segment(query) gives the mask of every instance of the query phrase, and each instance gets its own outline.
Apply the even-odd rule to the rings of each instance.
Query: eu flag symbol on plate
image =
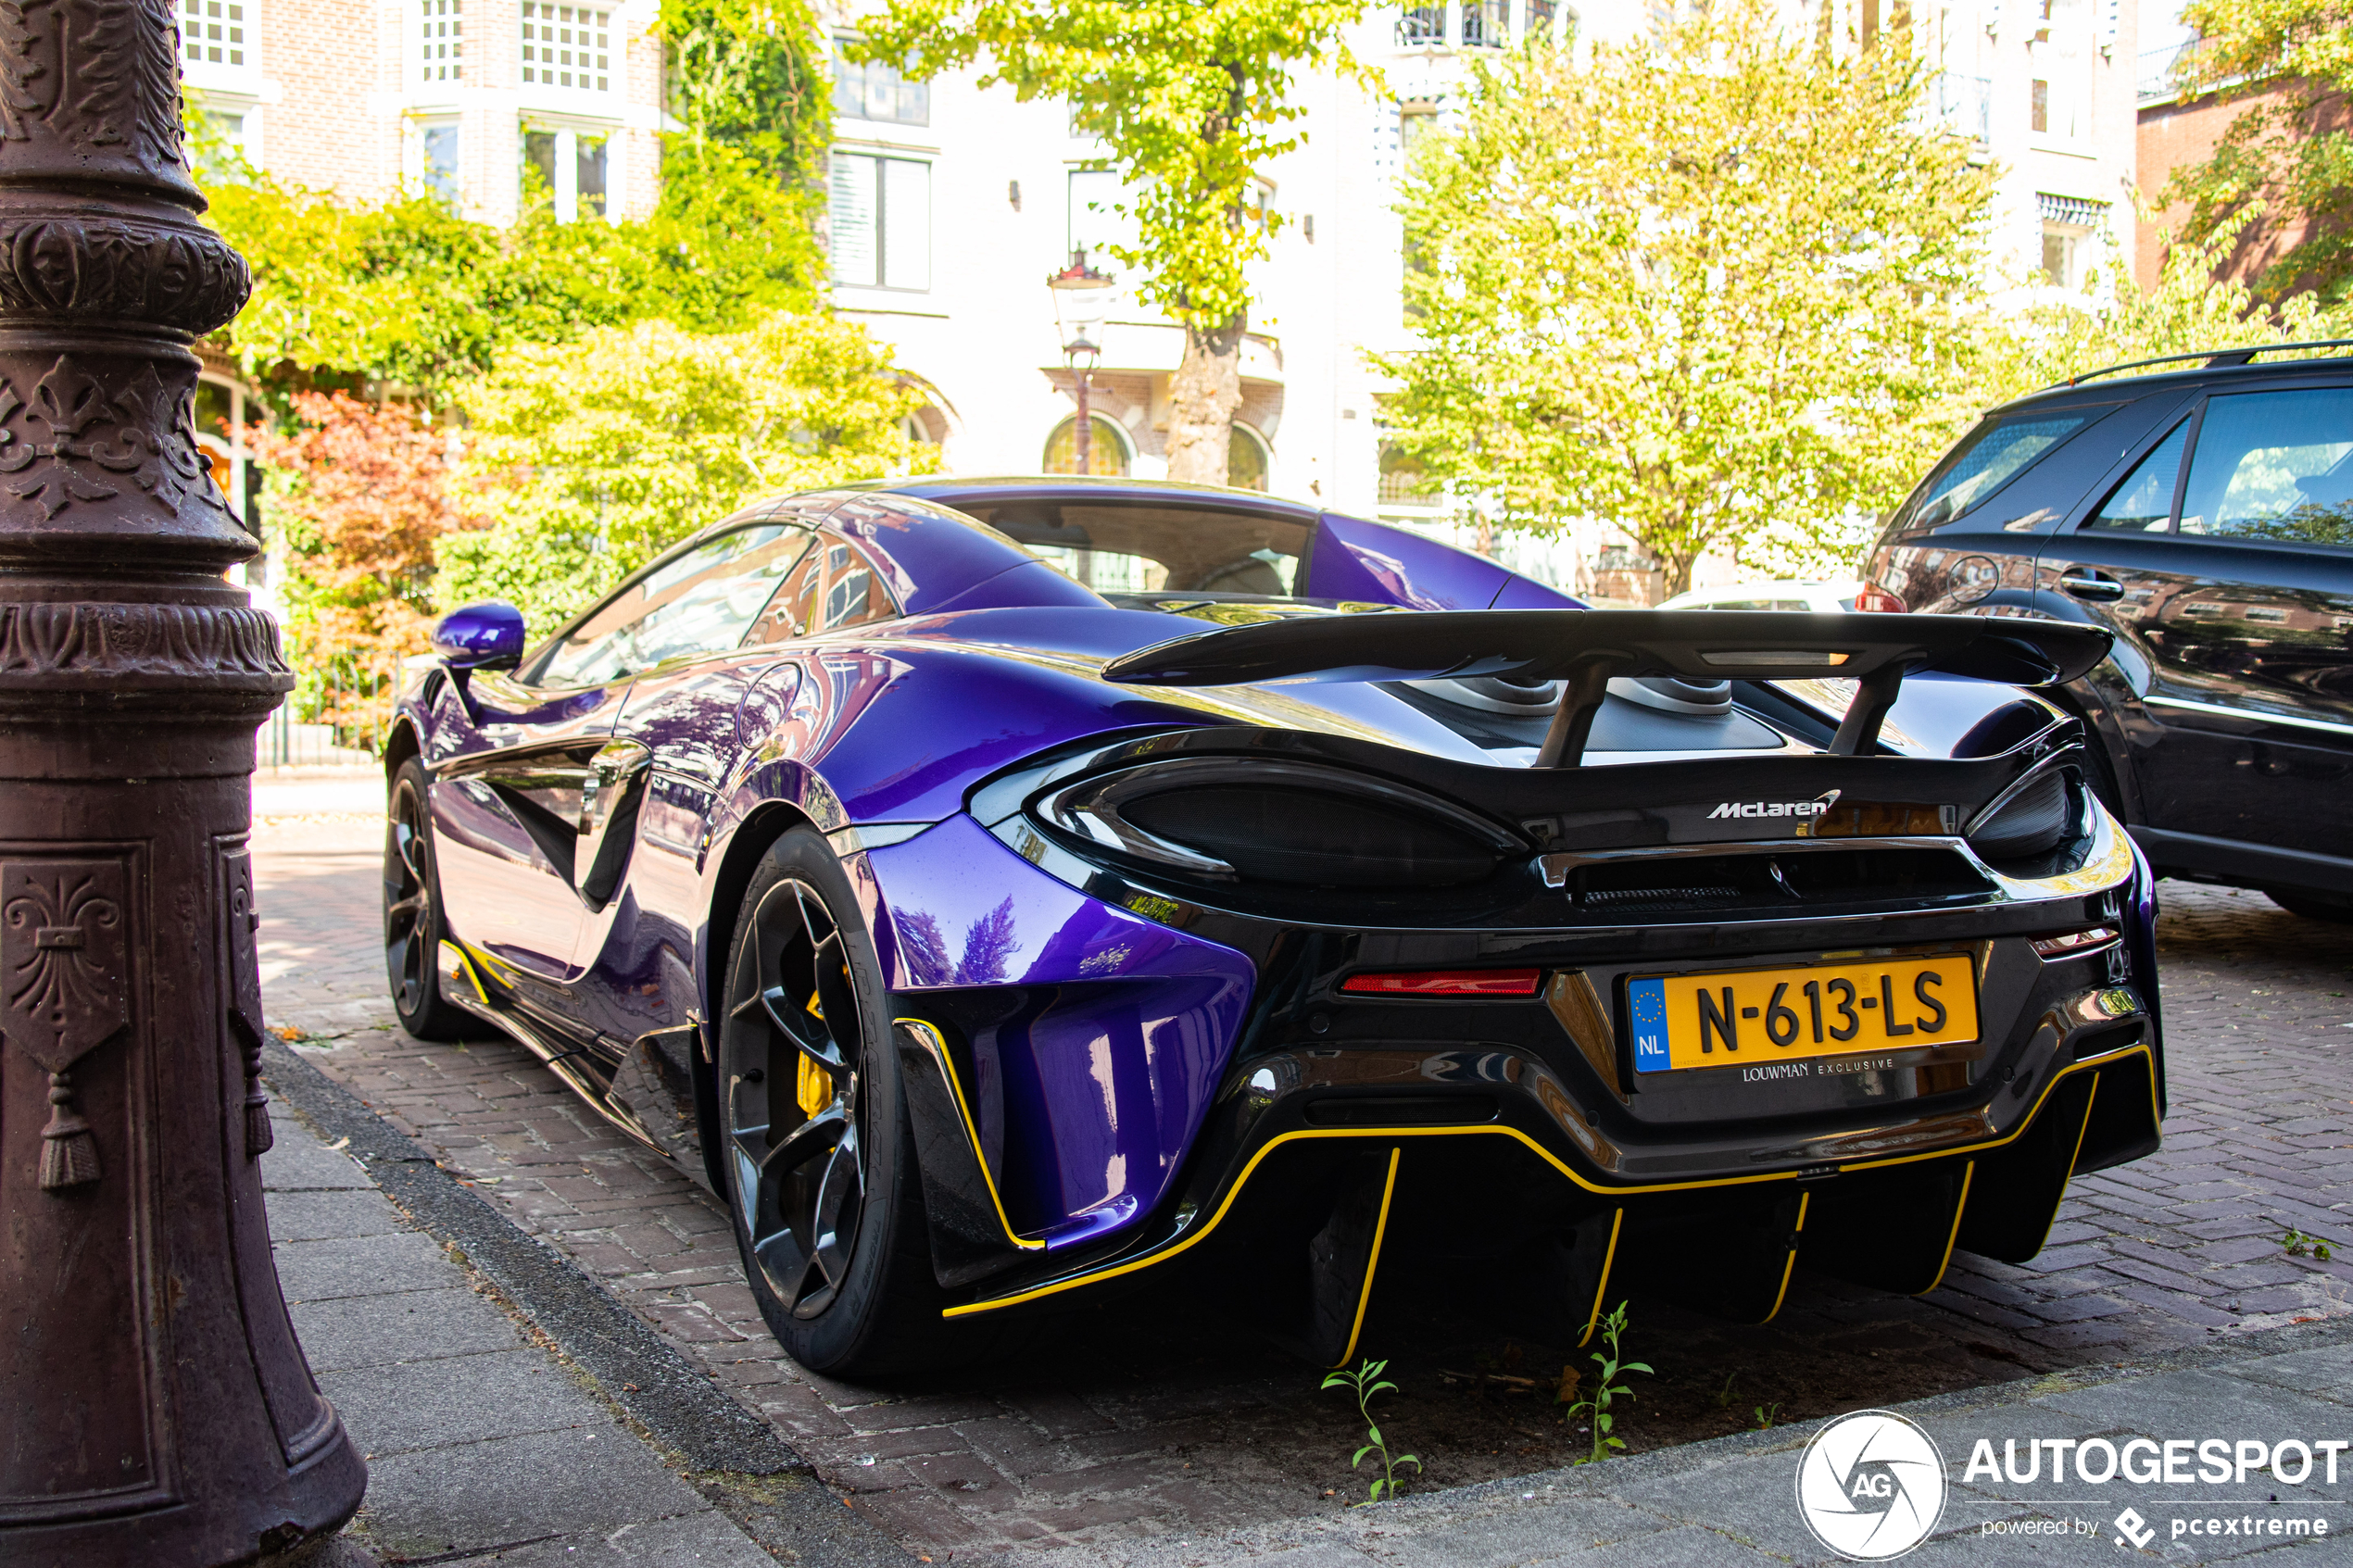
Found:
[[[1635,1070],[1641,1072],[1666,1070],[1672,1064],[1667,1046],[1664,980],[1655,978],[1629,982],[1628,990]]]

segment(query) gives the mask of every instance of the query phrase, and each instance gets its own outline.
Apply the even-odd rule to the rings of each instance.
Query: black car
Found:
[[[2045,694],[2077,712],[2098,740],[2096,786],[2162,874],[2260,889],[2298,915],[2353,922],[2353,358],[2343,341],[2294,346],[2297,359],[2249,348],[2171,357],[2096,371],[1993,410],[1949,452],[1893,516],[1869,560],[1862,608],[2052,618],[2106,627],[2116,634],[2112,656],[2087,677]]]

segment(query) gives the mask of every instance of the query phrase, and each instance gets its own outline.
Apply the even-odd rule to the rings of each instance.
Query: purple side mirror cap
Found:
[[[501,601],[489,601],[462,607],[441,619],[433,634],[434,651],[450,670],[507,669],[519,665],[525,648],[525,627],[522,613],[513,606]]]

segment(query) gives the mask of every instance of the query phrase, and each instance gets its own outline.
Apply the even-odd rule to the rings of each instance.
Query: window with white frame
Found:
[[[842,46],[850,40],[837,37],[834,57],[834,109],[837,115],[873,121],[925,126],[928,124],[928,83],[907,79],[900,71],[884,61],[858,63],[849,59]]]
[[[836,283],[911,291],[927,291],[930,283],[930,165],[927,161],[837,150],[831,157],[830,214],[832,272]]]
[[[2041,274],[2047,284],[2074,293],[2084,288],[2094,258],[2094,247],[2107,222],[2110,204],[2038,192],[2037,203],[2040,221]]]
[[[180,0],[180,21],[182,60],[186,66],[222,66],[243,68],[245,62],[245,5],[242,0]]]
[[[425,189],[448,205],[456,205],[459,195],[459,162],[460,126],[455,121],[430,122],[419,127],[420,180]]]
[[[610,92],[613,76],[610,7],[547,4],[545,0],[522,0],[521,31],[522,81],[529,84],[598,93]]]
[[[422,32],[422,81],[428,82],[462,81],[462,0],[419,0]]]
[[[549,203],[559,222],[610,216],[609,189],[609,133],[571,128],[525,130],[522,136],[523,167],[528,175],[525,200]]]

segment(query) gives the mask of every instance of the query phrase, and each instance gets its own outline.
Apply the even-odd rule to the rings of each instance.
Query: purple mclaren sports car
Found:
[[[437,664],[404,695],[387,749],[386,960],[401,1021],[425,1038],[496,1024],[538,1054],[599,1111],[725,1197],[754,1294],[786,1350],[812,1369],[866,1374],[938,1364],[1012,1315],[1084,1309],[1137,1287],[1198,1289],[1328,1364],[1348,1359],[1390,1289],[1448,1281],[1579,1341],[1619,1293],[1648,1291],[1747,1322],[1776,1312],[1796,1263],[1894,1292],[1932,1289],[1956,1248],[2020,1261],[2040,1249],[2069,1177],[2156,1149],[2164,1100],[2149,870],[2090,791],[2077,725],[2025,688],[2077,678],[2107,654],[2105,633],[2050,621],[1938,616],[1601,611],[1407,532],[1240,493],[1120,481],[928,479],[765,501],[697,534],[535,646],[510,606],[470,606],[441,623]]]

